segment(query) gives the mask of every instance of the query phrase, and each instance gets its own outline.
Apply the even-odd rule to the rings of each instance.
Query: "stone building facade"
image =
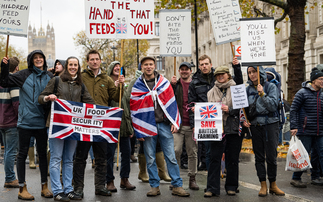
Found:
[[[56,58],[55,49],[55,35],[54,28],[48,24],[46,28],[46,32],[42,27],[42,25],[37,33],[36,28],[29,25],[28,30],[28,52],[30,52],[37,49],[42,50],[46,57],[47,61],[48,67],[53,67],[55,58]]]

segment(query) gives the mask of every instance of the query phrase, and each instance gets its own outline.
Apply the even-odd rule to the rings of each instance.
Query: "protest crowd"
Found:
[[[248,66],[247,71],[248,78],[246,90],[249,107],[242,110],[233,108],[232,86],[243,84],[241,66],[237,58],[233,57],[232,66],[234,75],[230,75],[230,68],[226,66],[213,68],[211,58],[206,55],[199,56],[199,69],[192,75],[191,63],[183,62],[178,68],[180,78],[173,76],[170,81],[156,71],[155,57],[146,56],[141,59],[135,77],[125,89],[125,72],[119,61],[112,62],[106,72],[101,66],[101,57],[99,52],[95,50],[89,51],[86,57],[87,66],[82,68],[77,57],[72,56],[64,60],[56,60],[54,70],[47,71],[46,57],[41,50],[34,50],[28,56],[28,69],[19,71],[19,60],[14,57],[10,58],[4,57],[1,62],[0,92],[1,100],[0,130],[3,138],[5,153],[5,188],[18,188],[18,198],[22,200],[33,200],[34,196],[29,193],[27,188],[25,164],[30,148],[30,140],[34,136],[39,160],[41,196],[59,201],[81,200],[84,196],[84,172],[89,151],[93,152],[94,181],[95,195],[112,196],[111,192],[118,192],[114,182],[114,159],[116,148],[120,147],[121,157],[120,188],[127,190],[137,189],[129,180],[131,156],[131,139],[136,138],[140,143],[138,158],[140,171],[137,178],[148,183],[151,187],[146,196],[151,197],[160,195],[160,179],[171,182],[170,187],[174,196],[187,197],[191,194],[183,189],[183,181],[180,176],[181,158],[184,143],[188,159],[187,164],[190,190],[199,190],[200,186],[205,186],[204,197],[220,196],[221,161],[225,162],[226,173],[225,188],[227,195],[232,196],[239,193],[239,156],[244,135],[249,132],[252,137],[253,149],[255,156],[255,166],[260,185],[259,196],[264,197],[271,193],[281,197],[286,194],[276,185],[277,169],[277,149],[281,127],[280,110],[283,106],[279,88],[275,82],[277,73],[273,68],[264,68],[260,66]],[[290,109],[290,127],[292,140],[296,135],[311,156],[312,171],[311,176],[312,184],[323,185],[320,175],[320,165],[323,165],[323,132],[319,127],[323,122],[323,114],[321,110],[323,81],[323,71],[319,68],[312,68],[309,81],[304,82],[302,87],[296,94]],[[196,103],[220,103],[222,131],[214,133],[222,135],[219,140],[196,141],[195,130],[196,125],[195,118],[197,107]],[[100,132],[105,134],[104,138],[81,136],[86,128],[81,129],[65,126],[69,123],[99,125],[106,125],[87,113],[100,113],[103,106],[110,107],[108,113],[112,117],[108,127],[118,123],[115,129]],[[68,116],[58,116],[65,114],[57,108],[69,109],[71,113],[80,113],[72,107],[77,102],[80,109],[85,102],[87,111],[83,119],[72,117],[68,123]],[[293,173],[290,184],[295,187],[305,188],[307,184],[301,181],[302,169]],[[198,170],[207,169],[207,185],[197,185],[196,178]],[[215,115],[214,106],[208,106],[206,117]],[[117,112],[120,101],[123,112],[118,118],[112,119]],[[15,158],[17,158],[17,178],[14,166]],[[95,129],[88,134],[98,134]],[[67,123],[58,122],[59,117]],[[29,161],[35,160],[30,156]]]

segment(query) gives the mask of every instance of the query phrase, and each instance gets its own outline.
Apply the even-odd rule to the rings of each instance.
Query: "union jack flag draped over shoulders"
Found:
[[[52,103],[51,108],[51,118],[49,132],[49,138],[57,138],[61,139],[82,141],[95,142],[102,142],[106,141],[110,143],[118,143],[118,136],[121,123],[121,119],[123,111],[122,109],[115,107],[113,108],[104,106],[89,104],[58,99]]]
[[[135,132],[137,138],[149,137],[157,135],[157,130],[156,126],[154,109],[157,105],[157,101],[158,102],[169,121],[170,121],[178,130],[181,122],[180,114],[177,105],[173,90],[171,86],[169,81],[161,75],[160,75],[156,82],[156,83],[151,92],[146,85],[142,77],[139,77],[135,83],[132,89],[130,101],[130,106],[132,121]]]
[[[247,121],[246,117],[242,108],[241,107],[239,115],[240,119],[239,124],[239,136],[241,136],[242,130],[242,123]]]

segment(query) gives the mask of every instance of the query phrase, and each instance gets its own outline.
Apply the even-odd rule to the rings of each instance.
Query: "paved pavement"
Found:
[[[280,159],[278,163],[278,170],[277,183],[280,188],[286,192],[286,196],[282,197],[273,195],[269,195],[266,197],[258,197],[258,192],[260,188],[256,175],[254,164],[254,155],[242,153],[240,157],[240,192],[235,196],[230,196],[226,195],[224,188],[225,179],[221,180],[221,193],[220,197],[205,198],[203,197],[207,174],[205,171],[199,172],[197,175],[197,182],[201,189],[197,191],[189,190],[188,187],[188,183],[187,170],[181,170],[181,175],[184,183],[183,187],[192,195],[188,198],[183,198],[171,195],[169,188],[170,183],[162,181],[160,185],[161,195],[153,198],[148,198],[146,195],[150,188],[149,184],[141,182],[137,179],[138,169],[138,163],[131,163],[130,182],[134,184],[137,187],[135,191],[121,190],[119,187],[120,179],[118,176],[119,172],[115,171],[116,181],[115,179],[115,184],[119,192],[113,193],[111,197],[95,196],[94,191],[94,181],[93,170],[89,161],[85,173],[85,193],[83,201],[90,202],[111,201],[109,202],[138,201],[143,202],[157,200],[160,202],[165,201],[172,201],[181,202],[196,201],[200,202],[205,201],[214,201],[214,200],[227,202],[236,201],[272,201],[276,202],[287,201],[299,202],[304,201],[323,201],[323,186],[315,186],[310,184],[310,172],[304,173],[303,177],[303,181],[308,182],[308,188],[302,189],[293,188],[289,183],[292,173],[285,171],[285,159]],[[40,196],[40,190],[41,190],[39,169],[32,170],[27,167],[26,172],[27,183],[29,192],[34,195],[36,201],[53,201],[53,199],[45,199]],[[4,170],[2,162],[0,165],[0,202],[22,201],[17,199],[18,189],[9,189],[3,188],[4,180]]]

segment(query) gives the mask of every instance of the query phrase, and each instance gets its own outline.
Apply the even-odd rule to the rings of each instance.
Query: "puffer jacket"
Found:
[[[109,106],[109,103],[113,100],[117,102],[119,101],[120,87],[117,88],[114,83],[112,79],[101,69],[101,74],[99,74],[95,77],[94,73],[89,68],[85,68],[82,72],[82,80],[91,96],[94,100],[97,105]]]
[[[82,100],[81,101],[81,96],[82,86],[74,82],[69,81],[63,82],[60,77],[59,80],[57,87],[57,92],[56,94],[57,98],[66,100],[71,101],[87,103],[91,104],[95,104],[95,103],[88,91],[86,87],[85,87]],[[48,84],[44,90],[40,95],[38,98],[38,102],[41,104],[46,104],[45,100],[44,102],[44,97],[53,94],[55,83],[55,77],[48,82]],[[50,119],[50,114],[47,118],[46,126],[49,127]]]
[[[251,125],[263,125],[275,123],[279,121],[277,110],[278,108],[279,96],[279,92],[277,87],[272,83],[267,82],[267,75],[266,75],[265,71],[262,66],[259,66],[260,78],[260,83],[264,88],[264,94],[262,97],[258,95],[258,92],[252,81],[251,81],[249,77],[248,78],[247,84],[250,84],[248,85],[246,90],[248,95],[248,99],[249,105],[255,102],[256,98],[257,100],[256,107],[257,117],[250,121]],[[266,81],[268,84],[265,84]],[[257,67],[254,68],[257,69]]]
[[[122,120],[120,128],[120,136],[123,137],[128,137],[133,134],[134,134],[134,131],[131,122],[132,122],[131,119],[129,104],[127,104],[126,97],[129,97],[129,103],[130,101],[130,93],[128,96],[126,90],[124,90],[124,92],[121,103],[121,108],[124,109],[122,117]],[[110,76],[116,64],[120,64],[121,63],[117,61],[113,61],[109,66],[107,70],[107,74]],[[119,107],[119,102],[116,102],[112,100],[109,104],[113,107]],[[129,86],[128,87],[129,89]],[[132,86],[131,87],[132,89]]]
[[[323,114],[322,110],[323,94],[321,90],[315,91],[311,85],[310,81],[302,82],[302,88],[296,94],[292,103],[290,114],[290,129],[298,129],[297,135],[323,135]]]
[[[9,70],[2,61],[1,65],[1,69],[0,86],[5,87],[20,87],[19,98],[18,121],[17,126],[18,128],[27,129],[42,129],[46,127],[46,122],[45,113],[43,105],[38,103],[38,97],[45,88],[50,79],[53,77],[52,73],[47,71],[47,65],[45,56],[41,50],[35,50],[30,53],[27,58],[28,68],[9,75]],[[33,56],[37,53],[43,55],[44,60],[43,71],[33,65]]]

